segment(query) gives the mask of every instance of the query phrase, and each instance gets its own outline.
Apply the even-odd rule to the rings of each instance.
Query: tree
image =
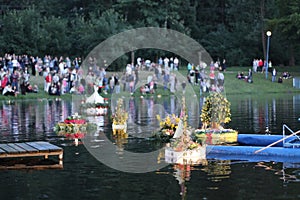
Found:
[[[298,43],[299,39],[300,31],[300,2],[297,0],[286,1],[282,0],[277,0],[276,3],[279,12],[277,17],[269,20],[268,22],[270,27],[274,28],[284,36],[285,42],[289,50],[289,65],[294,66],[295,64],[295,50],[300,47]]]
[[[59,0],[4,0],[0,6],[0,46],[2,53],[9,52],[34,54],[39,55],[47,53],[60,54],[65,54],[84,57],[98,44],[109,37],[124,30],[140,27],[163,27],[175,30],[190,36],[201,44],[215,60],[224,57],[229,65],[250,65],[253,58],[265,57],[266,51],[266,30],[272,30],[272,37],[271,54],[273,63],[289,63],[293,66],[300,57],[298,43],[300,23],[300,3],[296,0],[287,1],[281,0],[256,0],[252,1],[238,0],[203,0],[199,1],[193,0],[102,0],[67,0],[63,3]],[[147,57],[152,60],[156,60],[159,56],[172,55],[158,50],[146,49],[135,52],[135,56]],[[120,60],[129,62],[128,54]],[[282,49],[289,49],[283,52]]]
[[[59,17],[55,17],[53,16],[48,18],[44,17],[42,21],[41,20],[40,40],[42,45],[40,47],[40,52],[44,54],[57,55],[61,55],[65,56],[69,55],[69,51],[71,48],[71,43],[69,38],[70,32],[70,30],[68,26],[68,21]]]
[[[37,54],[38,50],[37,43],[35,42],[39,40],[38,34],[39,28],[38,29],[40,15],[36,11],[34,7],[28,9],[20,11],[13,10],[9,12],[4,16],[2,21],[3,25],[1,28],[1,33],[0,40],[1,50],[7,52],[12,52],[20,54],[28,53],[29,54]]]

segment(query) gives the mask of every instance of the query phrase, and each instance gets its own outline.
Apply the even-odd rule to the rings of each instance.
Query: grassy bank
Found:
[[[229,67],[225,73],[224,71],[225,79],[225,91],[226,95],[237,95],[241,94],[246,95],[261,95],[271,93],[278,95],[282,95],[289,93],[300,93],[300,89],[293,88],[293,79],[284,79],[283,83],[273,82],[271,80],[272,76],[270,72],[268,75],[268,79],[267,80],[265,74],[261,73],[253,73],[253,83],[249,83],[243,80],[236,79],[237,72],[243,72],[246,76],[248,71],[249,67]],[[51,96],[43,91],[43,78],[39,76],[31,76],[31,85],[37,84],[39,88],[39,93],[28,93],[24,95],[19,94],[17,97],[7,96],[0,95],[0,100],[13,99],[54,99],[59,96]],[[293,77],[300,77],[300,71],[299,67],[277,67],[277,78],[281,76],[282,72],[286,71],[290,72]],[[66,94],[59,97],[59,98],[64,99],[71,99],[73,95]],[[194,89],[199,96],[199,86],[193,86]],[[160,94],[167,95],[167,92],[160,88]],[[185,76],[187,71],[182,69],[180,72]]]
[[[267,80],[266,78],[266,74],[261,72],[253,73],[253,83],[248,83],[245,81],[237,79],[236,76],[238,72],[243,72],[246,76],[249,68],[249,67],[231,67],[224,73],[225,77],[225,91],[227,95],[234,94],[256,94],[260,95],[268,93],[286,94],[287,93],[299,93],[300,89],[293,88],[293,78],[283,80],[283,83],[273,82],[271,81],[272,75],[269,71]],[[290,72],[293,77],[300,77],[300,70],[296,67],[280,67],[276,68],[277,72],[276,80],[277,78],[282,75],[282,72],[286,71]]]
[[[246,76],[250,67],[230,67],[224,72],[225,80],[224,86],[226,95],[232,95],[245,94],[243,95],[252,94],[261,95],[263,94],[272,93],[280,95],[280,94],[293,93],[300,93],[300,89],[293,88],[293,78],[283,80],[283,83],[273,82],[271,80],[273,75],[269,72],[267,80],[265,74],[260,72],[256,73],[253,73],[253,83],[249,83],[243,80],[236,79],[237,72],[243,72]],[[290,72],[293,77],[300,77],[300,69],[296,67],[283,67],[279,68],[276,68],[278,72],[276,78],[281,77],[282,72],[286,71]],[[195,91],[199,91],[199,86],[194,86]],[[181,72],[185,75],[186,71]]]
[[[0,98],[0,100],[4,100],[21,99],[19,100],[26,99],[55,99],[59,97],[57,96],[49,95],[48,93],[44,92],[43,87],[44,89],[43,83],[44,85],[43,78],[44,77],[38,76],[31,76],[30,79],[30,83],[33,85],[37,85],[39,89],[39,92],[37,93],[26,93],[26,95],[24,95],[18,94],[17,97],[11,96],[3,96],[1,93]],[[63,95],[59,96],[60,99],[71,99],[72,97],[72,95],[68,94]]]

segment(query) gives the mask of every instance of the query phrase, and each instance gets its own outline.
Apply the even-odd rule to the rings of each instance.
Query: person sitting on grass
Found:
[[[16,96],[17,93],[15,91],[12,87],[11,84],[7,84],[4,88],[2,92],[3,95],[6,96],[10,96],[8,95],[12,96]]]
[[[48,90],[49,95],[56,95],[60,96],[60,84],[59,83],[57,84],[51,84],[49,88],[49,92]]]
[[[155,88],[155,84],[153,80],[149,83],[149,89],[151,94],[154,94],[155,93],[155,89],[153,88]]]
[[[253,83],[252,75],[252,71],[253,70],[249,69],[247,79],[246,79],[248,83]]]
[[[287,79],[292,78],[291,74],[288,72],[283,72],[283,76],[282,74],[283,79]]]
[[[240,79],[244,79],[245,77],[244,78],[244,73],[242,72],[240,73],[239,71],[236,77],[236,78]]]
[[[278,83],[282,83],[283,82],[282,77],[279,77],[278,79]]]
[[[148,94],[150,93],[150,89],[148,84],[146,84],[140,88],[140,91],[143,95]]]
[[[29,93],[38,93],[38,86],[36,85],[32,86],[29,82],[26,82],[25,88],[26,86],[26,92]]]

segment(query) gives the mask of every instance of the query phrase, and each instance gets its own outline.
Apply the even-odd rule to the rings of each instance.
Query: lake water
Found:
[[[107,166],[98,161],[83,144],[75,146],[73,141],[56,136],[53,129],[56,123],[61,121],[79,109],[69,101],[60,101],[40,99],[33,101],[4,101],[0,103],[0,143],[8,142],[45,140],[62,147],[64,150],[63,169],[31,170],[0,170],[0,187],[1,199],[111,199],[227,199],[300,199],[299,187],[300,175],[300,169],[298,164],[270,162],[250,162],[230,160],[208,160],[196,166],[184,166],[171,164],[152,172],[144,173],[129,173],[118,171]],[[237,97],[228,96],[231,106],[232,121],[226,126],[237,130],[241,133],[255,133],[264,134],[267,125],[273,134],[281,134],[283,124],[287,125],[296,132],[299,128],[300,106],[300,95],[284,95],[280,97],[275,97],[267,95],[262,99],[249,96]],[[129,113],[128,127],[129,139],[115,140],[111,137],[111,130],[108,116],[102,118],[101,130],[93,135],[94,139],[101,147],[102,143],[101,137],[106,136],[118,147],[115,153],[119,156],[124,156],[120,149],[136,152],[150,152],[162,146],[147,138],[159,127],[155,115],[178,112],[180,109],[178,101],[175,97],[168,98],[130,98],[124,102]],[[189,120],[190,125],[196,127],[201,126],[198,117],[204,99],[200,99],[196,102],[188,102]]]

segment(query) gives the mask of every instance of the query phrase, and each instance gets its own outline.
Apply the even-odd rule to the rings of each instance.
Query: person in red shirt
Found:
[[[261,72],[264,72],[262,71],[263,69],[264,62],[263,62],[261,58],[258,62],[258,66]]]
[[[1,82],[1,89],[3,90],[8,83],[8,79],[7,74],[4,74],[2,79]]]
[[[48,93],[51,84],[52,82],[52,77],[51,73],[47,73],[49,74],[45,77],[46,83],[46,90]]]

